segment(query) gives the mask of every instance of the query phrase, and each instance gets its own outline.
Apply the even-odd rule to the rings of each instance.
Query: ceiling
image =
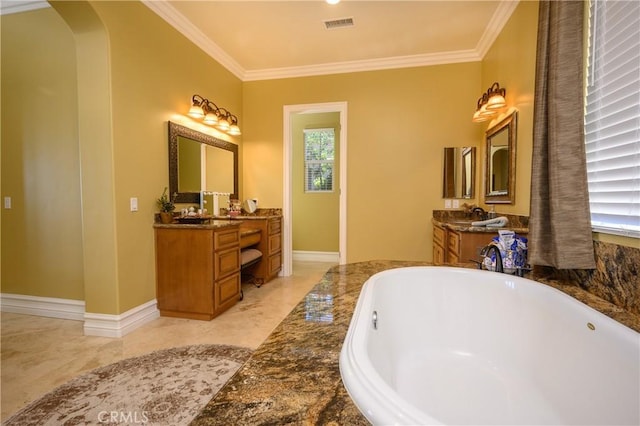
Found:
[[[271,0],[248,1],[244,0],[140,0],[147,6],[243,81],[420,66],[481,60],[518,4],[518,0],[443,0],[383,1],[343,0],[335,6],[320,0],[275,1]],[[2,0],[2,13],[9,13],[49,5],[41,0]],[[353,19],[353,26],[327,29],[324,20]]]
[[[330,5],[321,0],[274,1],[216,0],[201,1],[181,0],[141,0],[150,8],[244,81],[417,66],[481,60],[517,5],[518,0],[378,1],[342,0],[338,5]],[[353,18],[353,26],[327,29],[323,21]]]

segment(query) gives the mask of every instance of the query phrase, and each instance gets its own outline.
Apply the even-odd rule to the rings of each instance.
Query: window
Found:
[[[325,129],[304,129],[304,150],[305,172],[305,192],[332,192],[334,189],[333,182],[335,154],[335,142],[334,129],[329,128]]]
[[[640,1],[596,1],[592,0],[590,4],[586,107],[585,116],[585,135],[591,218],[594,231],[636,237],[640,237]]]

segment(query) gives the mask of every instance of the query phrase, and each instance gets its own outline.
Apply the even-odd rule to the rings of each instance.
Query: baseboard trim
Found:
[[[118,338],[122,337],[141,326],[158,318],[160,314],[157,308],[157,302],[155,299],[146,303],[136,307],[119,315],[88,313],[84,313],[84,334],[88,336],[94,336]]]
[[[294,261],[309,261],[324,262],[339,263],[339,252],[332,252],[310,251],[298,251],[294,250],[292,253],[292,257]]]
[[[15,294],[3,293],[0,296],[0,311],[5,312],[56,318],[83,321],[85,313],[85,302],[78,300],[43,297]]]

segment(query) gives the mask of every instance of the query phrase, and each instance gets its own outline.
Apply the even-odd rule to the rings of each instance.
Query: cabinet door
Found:
[[[268,260],[269,261],[268,266],[268,275],[269,277],[274,276],[281,270],[282,260],[282,258],[281,253],[277,253],[277,254],[270,256]]]
[[[440,246],[434,243],[433,246],[433,263],[436,265],[443,265],[445,262],[445,253],[444,249]]]
[[[235,274],[217,281],[214,285],[215,316],[222,311],[234,305],[239,298],[241,282],[239,273]]]

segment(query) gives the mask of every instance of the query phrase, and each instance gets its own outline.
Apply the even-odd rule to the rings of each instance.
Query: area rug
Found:
[[[252,354],[251,349],[222,345],[196,345],[162,350],[145,355],[128,359],[96,369],[72,380],[25,407],[6,421],[3,425],[97,425],[134,424],[157,425],[187,425]]]

